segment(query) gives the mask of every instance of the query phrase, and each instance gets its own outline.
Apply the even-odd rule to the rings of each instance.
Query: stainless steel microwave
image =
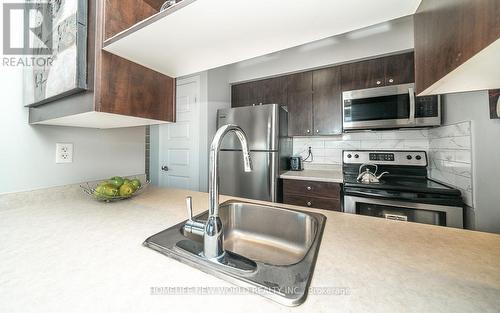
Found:
[[[415,97],[414,84],[402,84],[396,85],[343,92],[343,126],[344,130],[358,130],[375,129],[437,126],[441,125],[441,105],[439,96],[431,96]]]

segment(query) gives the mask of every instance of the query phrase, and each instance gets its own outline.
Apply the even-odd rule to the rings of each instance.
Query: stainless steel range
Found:
[[[463,203],[460,191],[433,180],[427,177],[427,155],[425,151],[343,151],[344,198],[344,212],[396,220],[463,228]]]

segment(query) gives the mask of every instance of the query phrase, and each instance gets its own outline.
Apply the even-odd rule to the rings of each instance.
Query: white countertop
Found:
[[[281,179],[288,179],[301,180],[326,182],[343,183],[343,177],[342,170],[341,166],[329,165],[310,165],[302,171],[289,171],[283,172],[280,176]]]
[[[207,206],[207,194],[171,189],[150,188],[136,198],[126,201],[108,204],[98,203],[88,198],[76,187],[63,188],[0,197],[0,312],[65,312],[202,312],[215,309],[219,312],[443,312],[497,312],[500,305],[500,236],[496,235],[434,226],[393,221],[328,211],[310,209],[328,217],[311,287],[347,288],[348,295],[309,295],[305,303],[295,308],[285,307],[257,295],[151,295],[151,287],[233,287],[231,284],[171,259],[142,246],[143,239],[187,218],[184,200],[185,195],[193,195],[195,212],[201,212]]]

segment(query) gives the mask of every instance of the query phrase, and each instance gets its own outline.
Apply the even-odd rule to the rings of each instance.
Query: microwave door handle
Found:
[[[415,93],[413,88],[409,88],[408,90],[409,94],[410,110],[409,115],[409,123],[411,124],[415,124],[415,113],[416,109],[415,102]]]

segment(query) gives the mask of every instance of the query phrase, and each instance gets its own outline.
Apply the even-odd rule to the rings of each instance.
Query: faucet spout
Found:
[[[219,217],[219,191],[218,162],[218,156],[222,141],[226,134],[233,132],[239,140],[242,147],[244,166],[244,172],[252,172],[252,166],[247,137],[243,130],[238,126],[233,124],[229,124],[219,128],[215,135],[210,147],[209,158],[209,216],[205,226],[204,241],[204,256],[210,259],[219,258],[224,254],[223,243],[223,234],[222,223]]]

